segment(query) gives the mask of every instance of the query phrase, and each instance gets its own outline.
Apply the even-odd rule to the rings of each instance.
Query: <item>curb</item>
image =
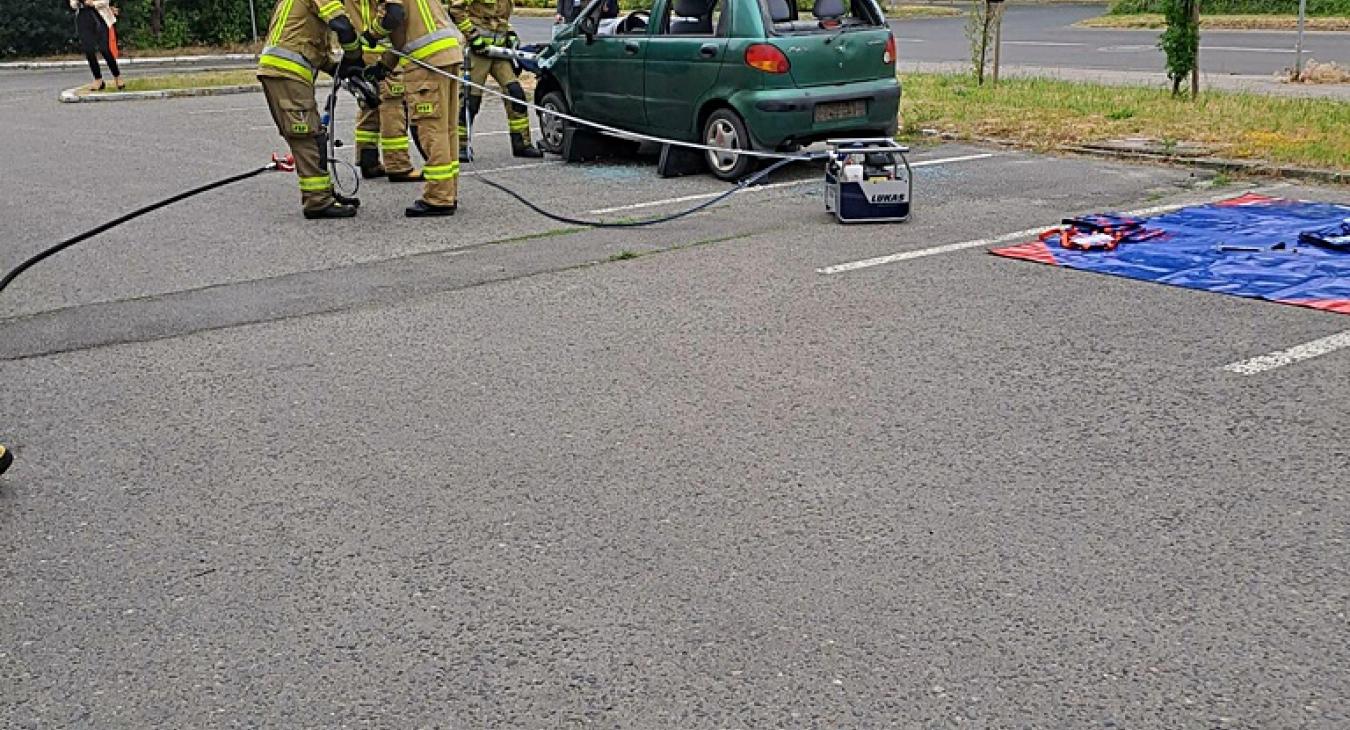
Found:
[[[1206,157],[1191,158],[1162,154],[1101,149],[1085,145],[1067,145],[1060,149],[1078,154],[1117,159],[1156,162],[1185,167],[1189,167],[1248,175],[1265,176],[1341,185],[1350,184],[1350,171],[1342,171],[1279,165],[1267,162]]]
[[[80,87],[63,90],[57,99],[63,103],[92,103],[158,100],[175,98],[220,96],[262,92],[262,84],[242,84],[216,87],[196,87],[150,91],[115,92],[97,93],[82,95],[76,93]],[[321,81],[315,84],[316,88],[331,86],[331,81]]]
[[[170,66],[179,65],[190,66],[216,62],[254,62],[259,57],[255,54],[219,54],[214,55],[158,57],[130,57],[118,59],[119,65],[131,66],[146,65],[159,65]],[[30,70],[87,68],[87,64],[84,60],[73,61],[25,61],[0,63],[0,71],[9,70]]]
[[[204,87],[148,91],[97,93],[82,95],[77,94],[78,87],[62,91],[58,97],[60,102],[69,103],[118,102],[139,101],[187,97],[217,96],[259,92],[263,89],[260,84],[248,84],[217,87]]]

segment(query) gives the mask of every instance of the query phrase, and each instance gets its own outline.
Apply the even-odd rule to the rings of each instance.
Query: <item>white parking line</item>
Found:
[[[1222,370],[1241,375],[1253,375],[1268,371],[1327,354],[1350,346],[1350,330],[1349,330],[1283,350],[1227,365]]]
[[[829,266],[816,270],[821,274],[836,274],[908,260],[985,246],[1024,240],[1046,230],[1046,226],[1009,233],[993,238],[974,240],[903,252],[857,261]]]
[[[587,211],[586,215],[602,215],[660,206],[684,203],[713,198],[726,193],[725,189],[718,192],[695,194],[678,197]],[[913,168],[943,165],[990,158],[996,156],[992,153],[981,153],[954,157],[919,161],[912,163]],[[820,184],[819,179],[809,179],[754,186],[746,189],[745,192],[766,191],[807,184]]]
[[[470,176],[526,169],[530,169],[563,164],[564,160],[553,160],[540,162],[477,170],[471,168],[467,171],[463,172],[461,176]]]
[[[1046,225],[1040,227],[1004,234],[997,237],[979,239],[902,252],[856,261],[833,265],[817,269],[819,274],[838,274],[898,262],[963,250],[1025,240],[1054,226]],[[1121,212],[1121,216],[1142,217],[1178,210],[1185,207],[1217,202],[1235,197],[1236,193],[1231,191],[1222,195],[1199,201],[1162,205]],[[1258,194],[1265,194],[1281,188],[1288,187],[1288,183],[1280,183],[1247,192]]]
[[[241,107],[231,107],[216,109],[193,110],[186,112],[190,115],[219,114],[241,112],[246,111],[266,111],[266,105],[257,105],[259,106]]]
[[[1291,48],[1275,48],[1253,47],[1227,46],[1208,46],[1202,45],[1200,49],[1202,51],[1239,52],[1279,54],[1291,54],[1296,52]]]
[[[1034,41],[1002,41],[1006,45],[1044,47],[1082,47],[1087,45],[1086,43],[1072,42]]]

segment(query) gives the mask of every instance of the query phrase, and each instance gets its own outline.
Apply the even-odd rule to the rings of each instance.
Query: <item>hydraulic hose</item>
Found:
[[[124,215],[71,237],[32,256],[0,278],[0,292],[27,270],[38,263],[62,251],[88,239],[146,214],[200,194],[251,178],[272,170],[287,169],[289,163],[275,159],[262,167],[225,178],[181,192],[170,197],[132,211]]]
[[[780,160],[753,175],[746,178],[719,195],[696,206],[682,211],[661,217],[632,221],[611,222],[582,220],[552,213],[541,208],[518,193],[503,185],[480,176],[477,180],[512,197],[536,213],[552,220],[566,224],[598,228],[631,228],[655,225],[672,221],[688,216],[709,207],[750,186],[777,170],[797,160],[793,158]]]

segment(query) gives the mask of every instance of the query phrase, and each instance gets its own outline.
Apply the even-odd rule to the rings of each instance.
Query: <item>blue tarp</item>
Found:
[[[1350,206],[1247,195],[1218,203],[1185,208],[1144,220],[1145,227],[1162,233],[1154,239],[1133,243],[1127,241],[1111,251],[1066,249],[1054,241],[1029,243],[990,251],[997,255],[1183,287],[1304,306],[1350,314],[1350,251],[1299,241],[1301,233],[1334,231],[1350,222]]]

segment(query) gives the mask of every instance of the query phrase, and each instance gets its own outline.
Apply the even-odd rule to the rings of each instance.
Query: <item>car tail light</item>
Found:
[[[774,74],[783,74],[788,72],[790,68],[789,60],[781,50],[770,44],[757,43],[747,47],[744,57],[746,65],[764,72]]]
[[[889,35],[884,51],[883,60],[884,64],[893,65],[897,60],[897,43],[894,35]]]

